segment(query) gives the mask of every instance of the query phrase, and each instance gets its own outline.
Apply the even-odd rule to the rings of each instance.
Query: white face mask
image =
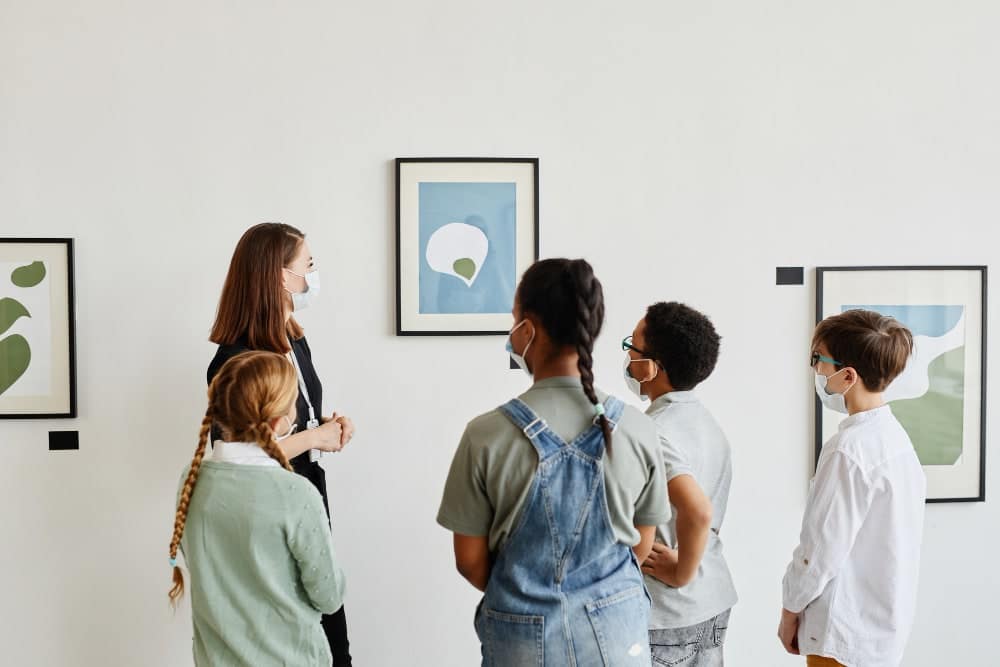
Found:
[[[632,359],[627,352],[623,366],[624,376],[627,386],[630,391],[641,399],[648,400],[648,397],[643,393],[642,386],[643,383],[633,377],[630,372],[631,364],[640,361],[648,361],[645,359]],[[643,381],[648,382],[656,377],[658,371],[658,367],[653,376]]]
[[[304,279],[306,283],[306,290],[303,292],[292,292],[286,289],[291,294],[293,305],[293,311],[298,312],[307,308],[318,295],[320,291],[320,278],[318,270],[311,271],[305,274],[298,274],[286,268],[283,270]]]
[[[846,405],[845,396],[850,387],[842,393],[832,393],[828,392],[827,387],[829,379],[842,372],[847,369],[843,369],[828,377],[816,372],[815,381],[816,391],[823,405],[829,409],[844,414],[850,414]]]
[[[528,343],[520,354],[514,352],[511,339],[511,335],[519,328],[525,324],[528,320],[523,320],[510,330],[506,344],[506,350],[517,365],[527,374],[531,376],[532,374],[528,367],[525,356],[534,339],[534,331]]]
[[[292,423],[292,422],[288,416],[283,416],[289,426],[288,430],[285,434],[281,436],[275,435],[274,440],[279,443],[284,440],[291,436],[297,429],[297,424]]]

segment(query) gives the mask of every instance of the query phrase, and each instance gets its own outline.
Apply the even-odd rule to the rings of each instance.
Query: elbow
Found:
[[[478,565],[476,564],[461,560],[456,560],[456,568],[460,575],[468,581],[473,582],[476,580],[479,569]]]
[[[690,519],[693,525],[701,529],[706,530],[710,529],[713,518],[713,509],[710,502],[703,502],[691,512]]]
[[[693,581],[697,572],[697,567],[692,572],[688,573],[684,573],[678,572],[674,583],[676,588],[681,588],[687,585]]]
[[[325,615],[329,615],[338,611],[343,605],[344,598],[346,591],[346,581],[341,572],[337,572],[334,586],[325,597],[320,604],[315,605],[319,611]]]

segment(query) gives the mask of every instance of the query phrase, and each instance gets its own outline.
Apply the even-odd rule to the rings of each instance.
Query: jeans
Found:
[[[653,630],[649,631],[653,665],[672,667],[722,667],[724,663],[723,647],[730,615],[728,610],[715,617],[697,625],[682,628]]]

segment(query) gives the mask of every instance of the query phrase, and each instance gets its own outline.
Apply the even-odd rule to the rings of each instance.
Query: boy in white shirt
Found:
[[[823,320],[813,335],[811,364],[816,373],[816,390],[825,407],[850,415],[840,425],[838,433],[823,446],[807,503],[799,542],[783,581],[783,607],[778,636],[788,653],[806,655],[809,667],[841,665],[845,667],[898,667],[914,618],[926,490],[926,477],[908,436],[883,400],[882,392],[904,369],[912,353],[912,333],[896,320],[871,311],[853,310]]]

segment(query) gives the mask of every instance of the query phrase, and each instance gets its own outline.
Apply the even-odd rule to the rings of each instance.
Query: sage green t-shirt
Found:
[[[472,420],[466,428],[451,465],[437,519],[439,524],[453,532],[469,536],[489,536],[489,548],[494,554],[501,547],[514,526],[532,483],[538,463],[537,453],[531,443],[504,413],[496,409]],[[631,547],[640,541],[636,525],[651,526],[663,523],[670,517],[665,478],[656,429],[652,421],[635,408],[627,405],[612,438],[611,456],[604,455],[605,488],[611,524],[618,540]],[[570,441],[593,425],[594,407],[584,394],[579,377],[558,377],[539,381],[520,397],[563,441]],[[598,398],[603,402],[608,396],[598,391]]]

